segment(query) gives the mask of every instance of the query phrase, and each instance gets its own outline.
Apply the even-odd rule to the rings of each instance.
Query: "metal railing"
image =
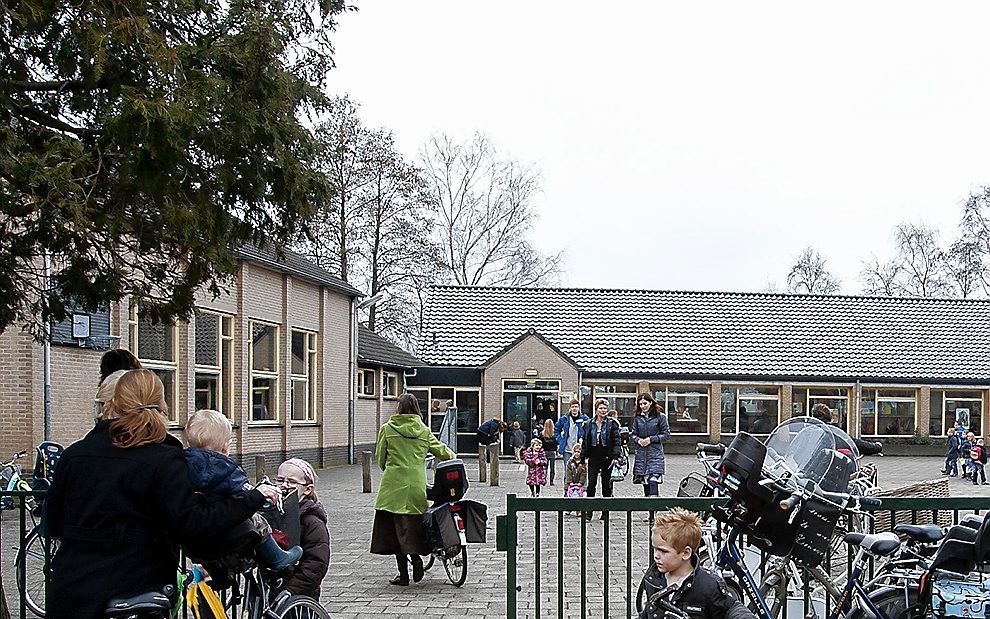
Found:
[[[608,498],[520,497],[509,493],[506,503],[506,514],[496,520],[496,547],[506,553],[506,617],[603,617],[636,617],[635,597],[643,574],[652,561],[650,530],[653,513],[676,507],[702,513],[725,502],[725,498]],[[955,524],[966,513],[990,510],[990,497],[906,498],[883,498],[883,506],[875,510],[874,516],[883,516],[868,521],[867,531],[876,532],[875,522],[882,521],[887,531],[897,524]],[[842,547],[834,557],[829,549],[825,562],[830,570],[840,569],[846,578],[853,567],[851,557]],[[593,511],[609,514],[604,520],[572,517],[567,513]],[[807,577],[803,587],[805,614],[811,602]],[[722,532],[719,527],[714,534],[715,543],[720,544]],[[760,571],[768,556],[760,553]],[[788,604],[784,604],[782,617],[786,617]]]

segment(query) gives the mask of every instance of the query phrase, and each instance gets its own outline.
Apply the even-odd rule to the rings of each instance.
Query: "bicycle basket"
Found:
[[[677,492],[677,497],[709,497],[713,495],[713,488],[708,482],[706,477],[697,472],[692,472],[680,481]]]

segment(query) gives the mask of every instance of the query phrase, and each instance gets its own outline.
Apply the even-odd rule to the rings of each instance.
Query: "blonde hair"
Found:
[[[657,514],[652,529],[653,533],[659,533],[664,540],[668,542],[675,551],[680,551],[687,547],[691,548],[692,552],[696,551],[700,543],[702,534],[701,529],[701,521],[697,515],[681,508],[673,508]]]
[[[101,418],[105,417],[104,412],[108,404],[113,397],[118,380],[129,370],[118,370],[108,375],[99,385],[95,399],[95,412],[97,417]]]
[[[142,445],[162,442],[167,434],[166,422],[168,410],[164,397],[164,386],[156,374],[150,370],[144,369],[126,371],[117,381],[113,397],[104,408],[104,418],[113,418],[110,428],[110,434],[113,444],[122,448],[129,448]]]
[[[190,446],[196,448],[202,448],[214,451],[222,451],[230,440],[232,433],[232,424],[225,416],[216,410],[208,409],[201,409],[193,413],[186,423],[185,432],[187,440]]]
[[[541,439],[537,438],[533,438],[531,441],[531,448],[540,447],[542,448],[542,443]]]
[[[554,436],[554,425],[553,420],[547,419],[544,424],[543,431],[542,435],[547,438]]]
[[[600,398],[595,400],[594,407],[596,409],[601,406],[605,406],[607,409],[609,405],[608,400],[607,400],[603,398]]]

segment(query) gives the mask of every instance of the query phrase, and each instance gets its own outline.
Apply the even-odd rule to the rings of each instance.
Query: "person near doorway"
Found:
[[[609,409],[607,399],[598,399],[595,403],[595,417],[585,423],[584,436],[582,444],[582,459],[587,463],[588,473],[588,497],[596,497],[596,487],[600,477],[603,497],[612,497],[611,471],[621,456],[621,441],[618,422],[608,416]],[[603,511],[600,519],[606,519],[607,512]],[[589,520],[592,515],[589,511],[585,516]]]
[[[562,455],[565,464],[571,460],[574,446],[582,440],[584,428],[584,423],[590,419],[580,411],[580,402],[576,399],[570,399],[568,414],[563,416],[555,423],[554,430],[558,445],[558,453]]]
[[[486,446],[486,463],[490,463],[493,457],[497,457],[498,453],[500,436],[507,426],[505,422],[498,418],[493,418],[480,425],[476,433],[479,445]]]
[[[512,423],[512,428],[509,437],[509,443],[514,452],[514,463],[522,463],[522,451],[526,448],[527,442],[525,434],[517,420]]]
[[[548,479],[550,485],[554,485],[555,473],[555,464],[558,446],[553,424],[551,420],[547,419],[544,423],[541,433],[536,437],[540,439],[548,460]]]
[[[670,438],[669,422],[662,403],[656,401],[653,395],[647,391],[639,395],[637,414],[632,423],[630,438],[636,446],[635,459],[633,470],[633,483],[642,484],[645,496],[659,496],[659,484],[663,483],[663,477],[665,473],[665,455],[663,443]]]

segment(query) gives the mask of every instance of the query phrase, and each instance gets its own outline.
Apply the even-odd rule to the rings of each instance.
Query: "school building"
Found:
[[[605,398],[626,424],[630,423],[638,393],[649,392],[665,404],[673,435],[667,449],[688,450],[698,441],[728,441],[738,430],[763,435],[790,416],[806,415],[817,402],[830,406],[836,422],[853,435],[881,439],[889,453],[919,453],[939,450],[944,432],[957,418],[979,435],[987,427],[990,404],[990,301],[670,291],[440,286],[430,290],[417,355],[427,364],[407,379],[408,388],[431,406],[431,415],[442,417],[445,402],[452,401],[458,411],[458,452],[476,452],[475,428],[492,417],[519,422],[527,432],[546,418],[555,419],[575,396],[590,416],[594,399]]]
[[[96,313],[78,312],[53,328],[51,351],[51,438],[68,445],[92,429],[100,358],[111,346],[127,348],[164,381],[171,432],[181,439],[186,418],[198,408],[214,408],[229,416],[235,428],[231,451],[251,470],[255,456],[266,456],[269,468],[285,457],[303,457],[319,466],[348,462],[355,452],[373,447],[384,407],[398,387],[393,383],[404,367],[396,364],[398,353],[379,337],[358,329],[355,311],[363,293],[291,251],[278,258],[273,251],[247,245],[236,251],[238,270],[229,291],[215,300],[206,291],[198,295],[191,320],[168,325],[155,325],[142,314],[140,305],[123,301]],[[31,448],[44,438],[44,348],[15,325],[0,335],[0,419],[0,455]],[[373,381],[385,380],[389,388],[374,390],[376,401],[366,394],[356,397],[354,376],[369,376],[374,373]],[[400,362],[419,362],[405,352]]]

